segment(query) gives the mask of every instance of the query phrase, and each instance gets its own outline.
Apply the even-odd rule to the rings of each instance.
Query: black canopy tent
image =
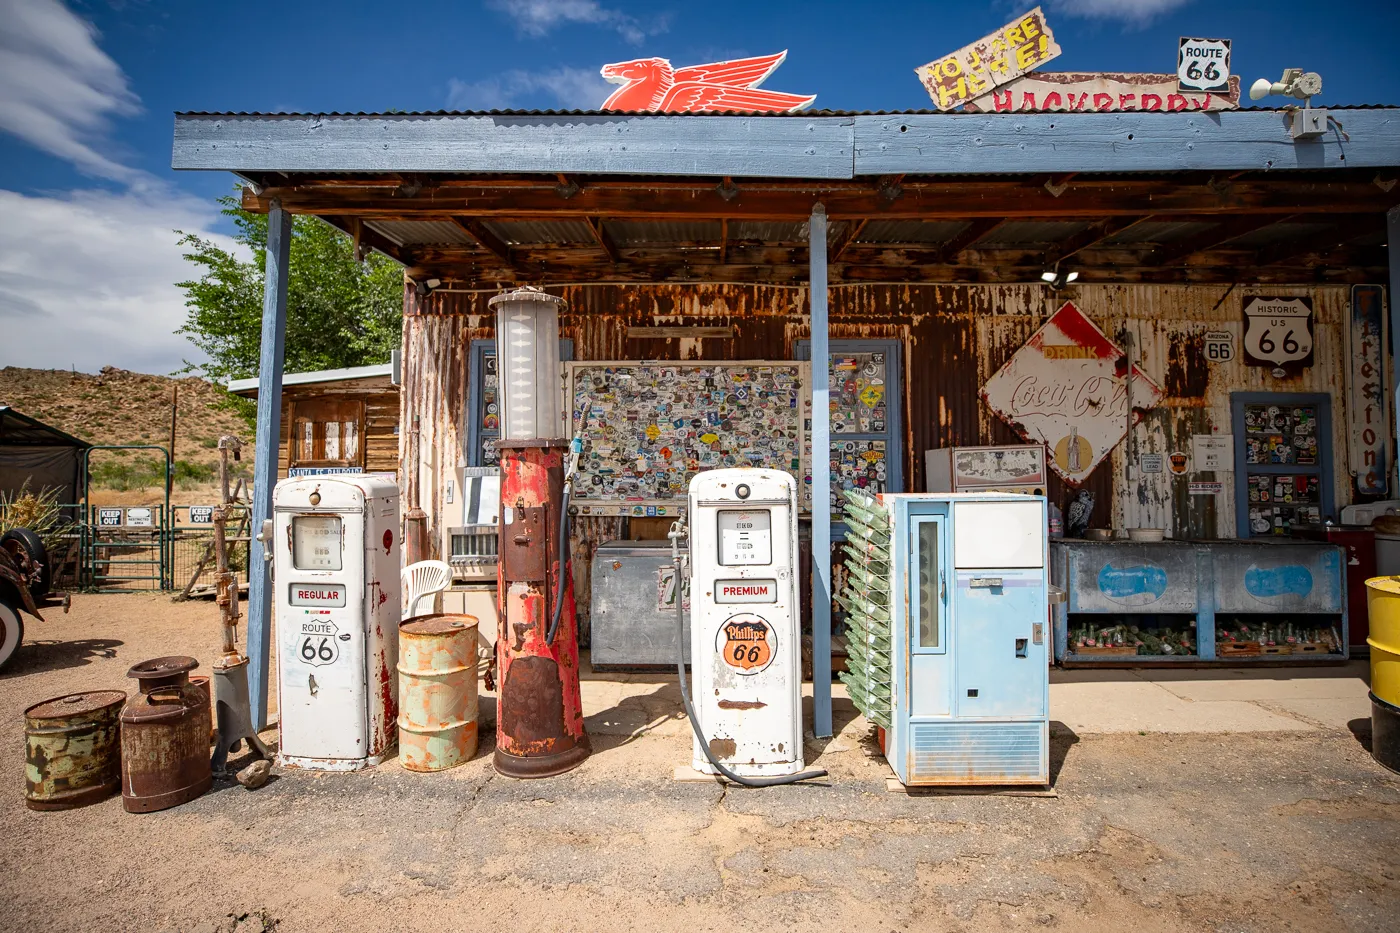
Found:
[[[4,405],[0,405],[0,495],[13,496],[28,483],[30,490],[37,492],[49,489],[59,489],[59,502],[66,504],[76,503],[81,484],[82,452],[92,446],[87,442],[54,428]]]

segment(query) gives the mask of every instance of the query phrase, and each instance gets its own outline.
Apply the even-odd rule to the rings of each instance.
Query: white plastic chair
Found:
[[[417,613],[417,604],[424,599],[431,599],[438,593],[446,589],[451,582],[452,568],[448,563],[436,560],[425,560],[406,567],[401,572],[402,589],[407,593],[407,610],[405,618],[414,617]]]

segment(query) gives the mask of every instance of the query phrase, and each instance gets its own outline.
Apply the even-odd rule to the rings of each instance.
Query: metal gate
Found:
[[[83,480],[81,514],[82,584],[99,592],[132,592],[170,589],[173,546],[173,515],[170,504],[171,468],[169,453],[165,448],[152,445],[99,445],[83,450],[81,463]],[[152,506],[97,506],[90,502],[91,474],[91,456],[95,451],[140,450],[158,452],[165,462],[164,504]]]
[[[169,569],[172,538],[168,506],[89,506],[86,518],[85,575],[87,585],[100,592],[165,590],[170,587]]]

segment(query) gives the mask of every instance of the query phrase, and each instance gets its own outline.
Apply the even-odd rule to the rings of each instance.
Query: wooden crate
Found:
[[[1073,655],[1087,657],[1123,657],[1136,656],[1138,652],[1136,646],[1071,646],[1070,651]]]
[[[1294,654],[1294,646],[1290,645],[1261,645],[1258,653],[1262,656],[1288,656]]]
[[[1295,654],[1304,655],[1328,655],[1332,653],[1332,646],[1327,643],[1299,643],[1292,646]]]
[[[1216,653],[1219,658],[1244,657],[1256,657],[1261,655],[1261,645],[1257,642],[1225,642],[1217,644]]]

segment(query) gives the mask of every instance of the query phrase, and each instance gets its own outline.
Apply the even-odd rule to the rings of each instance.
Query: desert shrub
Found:
[[[58,551],[63,541],[75,528],[64,516],[59,501],[60,489],[47,487],[36,493],[31,490],[27,479],[19,490],[9,493],[0,493],[0,535],[16,527],[28,528],[38,534],[52,554]]]

